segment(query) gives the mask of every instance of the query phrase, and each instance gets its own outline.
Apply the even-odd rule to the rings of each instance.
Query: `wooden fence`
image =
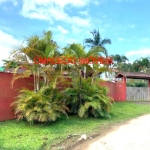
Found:
[[[126,90],[126,100],[129,101],[150,101],[150,88],[148,87],[127,87]]]

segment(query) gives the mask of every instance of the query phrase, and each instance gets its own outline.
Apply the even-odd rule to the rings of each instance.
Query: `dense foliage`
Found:
[[[110,39],[103,39],[102,41],[99,31],[94,30],[92,33],[93,39],[88,38],[84,41],[87,45],[88,43],[90,47],[87,51],[80,43],[75,43],[67,45],[66,47],[62,49],[61,54],[58,50],[58,44],[53,40],[51,31],[44,31],[42,36],[35,35],[30,37],[26,39],[26,45],[22,45],[16,50],[12,52],[11,56],[12,60],[17,66],[12,65],[15,69],[12,84],[12,86],[16,79],[34,76],[34,92],[26,89],[21,90],[16,100],[13,104],[15,107],[15,111],[18,120],[24,119],[30,122],[48,122],[55,121],[62,115],[66,115],[71,113],[78,114],[82,118],[90,116],[99,117],[110,117],[109,113],[111,106],[111,99],[108,95],[107,87],[100,86],[99,81],[95,81],[99,74],[109,70],[109,65],[107,64],[102,66],[98,63],[93,63],[91,66],[87,63],[80,63],[80,58],[98,57],[101,56],[107,58],[108,53],[104,46],[106,44],[111,44]],[[77,60],[75,63],[62,64],[42,63],[37,64],[33,63],[35,57],[49,58],[59,57],[74,58]],[[26,70],[21,74],[17,74],[17,70],[22,66],[26,66]],[[5,61],[7,68],[13,63]],[[64,72],[67,76],[67,80],[63,80],[64,78]],[[64,87],[66,90],[61,91]],[[70,82],[68,85],[68,81]]]
[[[137,79],[128,79],[127,82],[127,86],[130,87],[148,87],[148,81],[147,80]]]
[[[118,54],[114,55],[112,55],[112,57],[114,61],[113,67],[118,69],[119,71],[128,72],[139,72],[150,73],[150,58],[148,57],[141,57],[140,59],[136,59],[133,63],[129,62],[128,58],[126,56],[122,55],[122,56]]]
[[[84,117],[92,116],[97,117],[110,117],[109,114],[110,109],[112,105],[112,100],[109,96],[108,98],[108,90],[106,87],[102,86],[100,86],[100,80],[97,79],[97,80],[92,83],[91,82],[91,78],[85,79],[82,78],[82,85],[80,88],[80,81],[75,79],[73,79],[72,86],[64,90],[64,92],[66,99],[66,103],[67,105],[70,109],[70,113],[74,113],[74,114],[78,113],[79,117],[83,118]],[[81,96],[81,100],[80,98]]]
[[[16,100],[16,101],[12,104],[16,106],[15,111],[18,120],[25,119],[29,122],[49,122],[54,121],[62,115],[62,114],[67,115],[66,111],[69,109],[66,106],[62,96],[57,90],[57,89],[50,86],[46,87],[42,87],[36,94],[34,91],[32,91],[26,89],[22,89]]]
[[[119,71],[117,72],[133,72],[146,73],[150,73],[150,58],[148,57],[141,57],[140,59],[136,59],[133,63],[130,63],[127,57],[123,55],[122,56],[118,54],[114,55],[112,55],[114,61],[113,68],[117,68],[115,69]],[[127,82],[127,86],[130,87],[148,87],[148,82],[146,80],[138,79],[139,80],[135,79],[128,79]]]

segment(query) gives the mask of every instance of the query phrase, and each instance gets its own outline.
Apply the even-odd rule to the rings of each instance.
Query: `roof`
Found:
[[[117,74],[116,77],[116,78],[127,77],[125,78],[139,79],[150,79],[150,74],[149,73],[135,72],[121,72]]]

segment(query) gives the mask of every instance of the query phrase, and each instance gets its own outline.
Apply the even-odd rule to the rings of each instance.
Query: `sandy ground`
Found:
[[[115,126],[108,132],[102,135],[102,136],[95,139],[93,139],[82,144],[75,148],[74,150],[150,150],[150,113],[149,115],[145,115],[132,120],[123,125]]]

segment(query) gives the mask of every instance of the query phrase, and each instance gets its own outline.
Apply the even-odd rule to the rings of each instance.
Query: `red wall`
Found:
[[[33,90],[33,77],[29,78],[19,79],[15,81],[13,88],[11,88],[11,83],[13,75],[12,73],[8,73],[0,72],[0,121],[14,119],[15,117],[13,110],[12,112],[13,107],[10,107],[10,105],[13,101],[14,103],[15,98],[17,95],[19,90],[23,87],[25,87],[29,89]]]
[[[113,98],[115,101],[115,91],[116,93],[115,88],[115,83],[114,82],[104,81],[105,82],[100,82],[100,86],[101,85],[108,87],[109,92],[109,96]]]
[[[121,102],[122,101],[126,101],[126,79],[124,78],[123,77],[122,81],[116,82],[116,83],[108,81],[102,82],[100,82],[100,84],[108,87],[109,92],[109,96],[113,98],[115,102],[116,101],[120,102],[119,101]]]
[[[0,121],[14,119],[15,117],[13,110],[12,112],[13,107],[10,107],[11,103],[15,101],[15,97],[18,95],[18,91],[23,87],[25,87],[29,89],[33,90],[33,77],[20,79],[16,80],[14,84],[13,88],[11,88],[11,83],[13,75],[12,73],[8,73],[0,72]],[[109,96],[113,98],[116,101],[126,101],[126,81],[124,77],[120,83],[120,81],[115,83],[107,81],[105,82],[101,82],[100,84],[108,87],[109,92]],[[65,87],[67,86],[63,84],[59,84],[60,88],[60,90]],[[68,82],[69,81],[68,78],[67,78]]]
[[[121,102],[126,101],[126,79],[124,78],[122,78],[122,81],[118,82],[116,82],[115,92],[116,90],[115,95],[115,101],[121,101],[119,102],[123,101]]]

